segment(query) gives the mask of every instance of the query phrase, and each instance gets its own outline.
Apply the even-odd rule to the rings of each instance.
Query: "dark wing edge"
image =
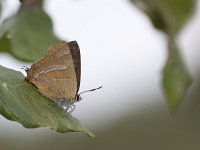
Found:
[[[77,81],[77,93],[78,93],[80,85],[81,73],[81,61],[80,50],[77,42],[75,41],[70,41],[72,42],[68,42],[67,44],[70,50],[73,60],[73,62],[75,69]]]

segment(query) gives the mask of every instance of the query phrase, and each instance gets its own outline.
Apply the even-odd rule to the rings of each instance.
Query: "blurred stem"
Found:
[[[43,6],[43,2],[45,1],[41,0],[20,0],[22,4],[20,8],[20,12],[22,10],[28,10],[38,7],[42,8]]]
[[[138,1],[136,0],[136,1],[140,9],[142,9],[151,19],[153,24],[157,29],[161,30],[166,33],[169,38],[175,37],[174,36],[175,33],[172,25],[170,22],[168,14],[165,9],[162,9],[158,3],[154,2],[154,0],[138,0]],[[135,0],[131,0],[134,1],[135,1]]]
[[[175,49],[176,51],[176,43],[173,37],[169,35],[168,36],[168,40],[167,38],[168,42],[168,52],[170,56],[171,52],[172,54]]]

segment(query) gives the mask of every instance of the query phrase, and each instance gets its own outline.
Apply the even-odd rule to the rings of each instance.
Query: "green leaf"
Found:
[[[41,58],[47,51],[49,47],[59,41],[59,39],[53,34],[52,27],[52,23],[48,15],[39,7],[34,7],[34,8],[27,10],[21,9],[16,15],[9,18],[4,21],[0,29],[0,42],[3,43],[2,40],[6,40],[5,39],[9,40],[10,45],[9,46],[11,49],[11,53],[16,57],[22,60],[31,61],[35,61]],[[4,49],[0,49],[0,51],[5,51]]]
[[[16,121],[20,123],[27,128],[48,127],[52,129],[62,133],[69,132],[77,132],[81,131],[84,132],[91,137],[95,137],[89,130],[82,126],[80,122],[70,114],[65,112],[62,108],[59,107],[52,101],[40,95],[32,85],[25,81],[24,76],[20,72],[0,66],[0,114],[6,118],[10,120]]]
[[[163,31],[167,34],[171,36],[174,36],[182,27],[191,15],[194,9],[195,4],[196,0],[130,0],[133,2],[147,14],[150,18],[155,27]]]
[[[171,42],[169,45],[170,52],[169,55],[167,62],[163,70],[163,88],[164,92],[169,108],[172,112],[176,112],[176,111],[178,107],[182,101],[186,93],[186,92],[192,81],[184,64],[182,59],[176,46]]]

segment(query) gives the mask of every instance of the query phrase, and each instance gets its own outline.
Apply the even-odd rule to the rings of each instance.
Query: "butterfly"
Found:
[[[81,100],[80,94],[90,91],[93,91],[97,89],[102,88],[101,87],[83,92],[79,94],[78,93],[80,85],[81,71],[81,59],[80,50],[77,42],[76,41],[72,41],[67,43],[63,41],[61,41],[50,48],[46,55],[41,59],[36,62],[29,68],[25,68],[27,75],[25,79],[30,83],[34,85],[39,92],[44,96],[52,100],[58,104],[58,105],[66,110],[68,110],[76,102]],[[71,110],[73,111],[75,107]]]

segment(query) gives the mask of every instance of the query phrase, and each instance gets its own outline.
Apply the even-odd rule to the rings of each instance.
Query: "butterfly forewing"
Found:
[[[32,65],[30,69],[27,70],[27,75],[26,79],[33,84],[37,88],[40,93],[49,98],[55,100],[65,99],[66,100],[71,100],[71,101],[75,100],[76,95],[80,84],[80,77],[77,81],[77,72],[75,68],[74,57],[72,54],[73,53],[72,51],[66,42],[60,42],[52,47],[48,52],[43,58]],[[79,61],[80,63],[80,57],[76,58],[78,63]],[[80,56],[80,51],[79,54]],[[80,76],[80,72],[79,75]]]
[[[67,43],[70,49],[70,51],[72,55],[74,65],[76,73],[77,85],[77,93],[78,91],[80,86],[81,72],[81,65],[80,50],[78,44],[76,41],[72,41]]]

